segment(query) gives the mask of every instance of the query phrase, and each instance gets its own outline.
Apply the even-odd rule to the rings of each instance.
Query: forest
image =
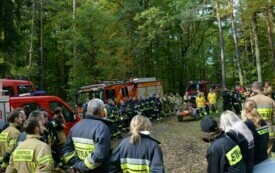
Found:
[[[237,84],[243,86],[249,85],[254,81],[269,81],[275,85],[274,27],[275,15],[275,0],[1,0],[0,5],[0,78],[6,78],[25,79],[33,81],[40,90],[45,90],[47,94],[52,94],[60,96],[66,100],[74,99],[75,94],[81,86],[91,84],[103,80],[126,80],[139,77],[156,77],[164,82],[164,88],[166,92],[183,92],[185,84],[189,81],[200,80],[210,80],[214,83],[231,87]]]

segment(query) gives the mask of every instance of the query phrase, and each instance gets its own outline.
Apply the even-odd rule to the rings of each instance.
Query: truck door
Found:
[[[65,120],[66,122],[66,127],[65,131],[66,135],[68,135],[71,128],[77,121],[76,117],[75,116],[73,111],[68,108],[63,103],[56,101],[50,101],[49,103],[50,111],[53,112],[56,107],[60,107],[62,108],[62,112]]]
[[[6,117],[6,115],[10,113],[10,109],[9,96],[0,96],[0,129],[2,129],[7,122]]]

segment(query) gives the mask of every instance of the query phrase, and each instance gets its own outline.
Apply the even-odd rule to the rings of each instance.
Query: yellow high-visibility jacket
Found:
[[[20,135],[20,131],[16,128],[16,124],[12,123],[10,123],[8,128],[1,132],[0,137],[0,160],[2,161],[4,156],[8,154],[9,156],[12,153],[16,146],[16,142],[19,135]],[[8,160],[6,163],[4,159],[2,166],[2,167],[6,167],[8,163]]]
[[[208,100],[210,104],[216,104],[217,98],[217,96],[215,92],[210,92],[207,97]]]
[[[201,108],[205,106],[205,99],[206,98],[202,97],[197,96],[196,98],[196,102],[197,108]]]
[[[9,165],[6,170],[6,173],[32,173],[45,172],[49,173],[53,172],[54,168],[54,164],[52,156],[50,147],[45,143],[39,140],[40,136],[36,135],[27,135],[27,139],[18,146],[14,151],[11,157]]]
[[[275,101],[273,100],[269,97],[259,93],[259,94],[256,95],[252,97],[248,98],[248,100],[253,100],[255,101],[257,106],[257,110],[259,113],[262,119],[266,121],[269,127],[269,134],[271,138],[275,137]]]

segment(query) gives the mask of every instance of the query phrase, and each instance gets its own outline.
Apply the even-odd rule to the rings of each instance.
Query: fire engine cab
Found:
[[[0,79],[2,82],[3,91],[4,95],[9,95],[10,97],[25,96],[34,96],[45,95],[45,91],[37,91],[34,85],[31,81],[23,80],[5,79]]]
[[[201,92],[205,95],[203,96],[207,96],[208,92],[208,86],[210,83],[211,82],[207,80],[204,80],[200,81],[189,81],[187,85],[187,89],[186,91],[188,94],[191,100],[195,100],[196,96],[197,96],[198,92]]]

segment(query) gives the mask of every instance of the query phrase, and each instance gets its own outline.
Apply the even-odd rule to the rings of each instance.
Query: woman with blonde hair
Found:
[[[267,124],[264,120],[262,120],[257,110],[256,102],[252,100],[246,100],[244,104],[244,108],[242,116],[245,123],[252,133],[254,138],[255,151],[254,164],[257,164],[264,160],[268,158],[268,153],[267,153],[269,137],[269,132]]]
[[[254,157],[254,143],[253,136],[251,132],[247,126],[244,123],[234,112],[230,111],[226,111],[221,114],[220,121],[220,128],[223,129],[227,137],[228,137],[234,141],[238,144],[241,150],[241,152],[246,169],[246,173],[252,173],[254,164],[253,165]]]
[[[161,149],[159,145],[160,143],[156,140],[150,137],[149,127],[152,125],[149,119],[141,115],[137,115],[131,120],[130,127],[131,136],[124,139],[122,141],[117,148],[113,154],[111,160],[111,166],[110,173],[127,172],[144,172],[148,173],[153,172],[164,173],[163,157]]]

